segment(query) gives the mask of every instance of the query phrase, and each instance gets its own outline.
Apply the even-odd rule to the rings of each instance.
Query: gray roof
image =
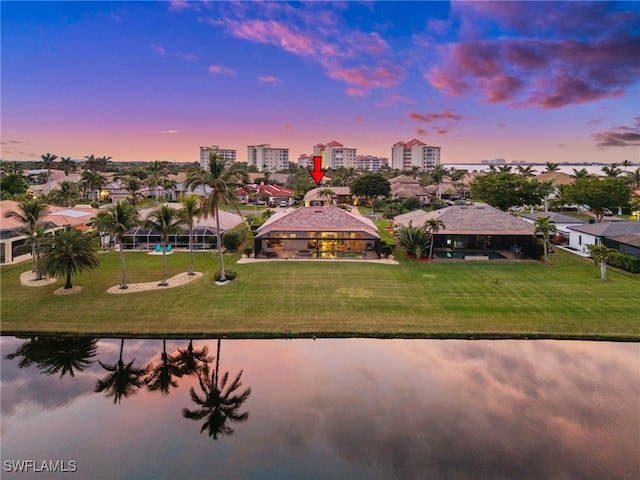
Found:
[[[620,235],[635,233],[640,233],[640,222],[636,221],[617,221],[613,222],[605,222],[579,225],[568,227],[569,230],[575,231],[592,235],[599,237],[610,237]]]
[[[371,220],[361,215],[351,213],[339,208],[322,206],[314,207],[289,208],[270,217],[258,230],[258,236],[274,231],[304,232],[315,231],[362,231],[375,238],[379,238],[378,229]]]
[[[584,220],[571,217],[555,212],[535,212],[531,213],[522,215],[524,217],[533,220],[543,217],[548,216],[550,220],[558,224],[582,224],[586,223]]]
[[[613,240],[627,245],[636,247],[640,247],[640,233],[632,233],[630,234],[626,234],[609,237],[610,240]]]
[[[420,225],[432,217],[443,221],[444,228],[439,231],[439,235],[455,234],[478,235],[533,235],[535,230],[533,225],[520,218],[487,205],[471,205],[467,206],[453,206],[429,212],[418,210],[394,217],[395,222],[402,226],[407,225],[411,222],[415,225]]]

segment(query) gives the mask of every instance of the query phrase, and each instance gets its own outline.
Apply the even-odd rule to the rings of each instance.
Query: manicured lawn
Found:
[[[247,337],[312,335],[339,336],[530,337],[640,339],[639,276],[608,268],[609,283],[598,282],[599,268],[589,261],[562,251],[552,255],[553,266],[545,266],[539,263],[426,263],[400,258],[400,265],[335,262],[272,262],[236,264],[239,255],[227,257],[226,268],[238,272],[238,279],[223,287],[213,284],[213,274],[218,268],[217,260],[208,253],[196,254],[196,270],[204,272],[203,277],[185,286],[157,291],[113,295],[106,292],[107,288],[120,283],[120,263],[116,252],[100,254],[100,270],[75,277],[73,283],[84,288],[79,294],[54,296],[52,291],[64,285],[62,281],[43,287],[33,288],[20,286],[19,275],[30,268],[30,263],[1,267],[1,323],[3,335],[33,332],[145,336],[173,335],[186,337],[226,335]],[[161,257],[129,251],[126,255],[130,283],[160,280]],[[188,270],[188,253],[177,252],[167,257],[168,276]]]

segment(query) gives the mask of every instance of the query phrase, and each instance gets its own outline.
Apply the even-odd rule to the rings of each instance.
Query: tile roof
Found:
[[[430,218],[435,218],[443,221],[444,227],[438,234],[496,235],[534,235],[534,226],[515,216],[490,206],[482,205],[458,206],[453,206],[430,212],[418,210],[397,216],[393,219],[400,225],[408,225],[410,221],[415,225],[422,224]]]
[[[352,213],[336,207],[323,207],[311,207],[291,208],[278,213],[270,217],[258,230],[258,235],[263,235],[272,231],[289,231],[293,232],[322,231],[363,231],[374,237],[379,238],[378,230],[371,220],[361,215]]]
[[[640,233],[640,222],[634,221],[617,221],[613,222],[603,222],[590,224],[586,224],[568,227],[569,230],[575,231],[601,237],[610,237],[620,235],[635,233]]]
[[[42,223],[48,223],[57,226],[62,226],[69,225],[75,227],[85,224],[91,220],[96,214],[98,210],[87,206],[63,207],[48,205],[49,210],[49,214],[44,217]],[[25,226],[12,218],[5,218],[5,213],[9,211],[18,211],[19,207],[17,201],[11,200],[4,200],[0,202],[0,228],[4,230],[10,230],[16,228]]]

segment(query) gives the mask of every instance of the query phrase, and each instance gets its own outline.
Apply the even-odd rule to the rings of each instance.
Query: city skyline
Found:
[[[509,162],[639,162],[640,130],[640,4],[633,2],[205,2],[5,2],[0,2],[2,34],[2,160],[36,160],[46,152],[79,159],[86,155],[109,156],[115,161],[200,161],[200,147],[214,145],[238,151],[237,161],[244,161],[248,145],[269,144],[274,148],[288,148],[290,161],[313,152],[314,145],[335,140],[363,155],[391,158],[392,145],[414,139],[442,148],[442,164],[473,163],[500,158]]]

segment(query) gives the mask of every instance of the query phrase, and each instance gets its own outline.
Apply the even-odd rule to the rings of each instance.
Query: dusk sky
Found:
[[[442,148],[442,163],[477,163],[484,159],[536,162],[640,162],[640,2],[301,2],[34,2],[1,1],[1,155],[4,160],[33,160],[48,152],[81,160],[85,155],[110,156],[116,161],[198,161],[200,145],[217,145],[238,150],[238,161],[246,161],[246,146],[264,143],[289,148],[291,161],[303,153],[311,154],[313,145],[335,140],[362,153],[390,158],[392,144],[416,138]]]

